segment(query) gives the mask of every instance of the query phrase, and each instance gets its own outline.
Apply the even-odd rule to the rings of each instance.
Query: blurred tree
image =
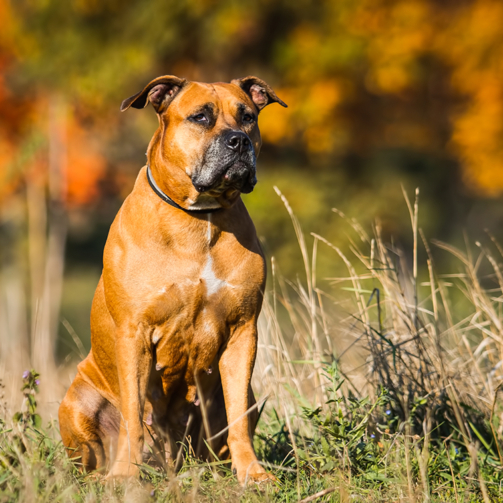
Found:
[[[495,201],[503,192],[503,68],[500,55],[503,44],[503,3],[499,0],[259,0],[161,0],[121,2],[117,0],[0,0],[0,200],[24,201],[27,177],[40,194],[48,193],[50,152],[49,113],[51,102],[65,101],[65,201],[69,210],[69,238],[67,255],[75,264],[99,264],[109,224],[143,162],[145,147],[156,125],[155,113],[132,111],[122,118],[118,112],[119,103],[157,75],[171,73],[194,80],[215,81],[255,74],[269,82],[290,108],[268,107],[259,118],[264,144],[259,173],[261,188],[246,199],[269,251],[279,257],[283,270],[293,274],[300,260],[292,257],[285,212],[271,187],[274,182],[282,187],[307,229],[319,232],[338,244],[345,238],[333,223],[332,205],[367,222],[377,214],[383,219],[384,229],[407,244],[408,225],[399,185],[422,187],[422,225],[430,235],[447,239],[465,223],[476,232],[503,224],[503,211]]]
[[[269,144],[292,148],[311,159],[313,165],[325,165],[352,152],[359,154],[386,147],[428,151],[454,158],[460,163],[468,188],[490,196],[503,192],[502,146],[503,118],[503,78],[499,54],[503,43],[503,4],[496,0],[435,1],[431,0],[333,0],[292,2],[265,0],[254,2],[227,0],[173,1],[131,2],[83,0],[66,1],[0,0],[0,13],[5,21],[0,48],[0,64],[15,100],[1,112],[13,132],[32,122],[26,107],[34,108],[34,98],[59,91],[69,98],[83,123],[92,118],[92,131],[99,136],[118,121],[111,118],[121,100],[156,75],[173,72],[193,79],[224,80],[254,72],[280,86],[278,91],[290,105],[289,111],[269,110],[262,119],[262,135]],[[91,192],[99,177],[95,168],[93,182],[82,180],[82,192]],[[6,102],[5,84],[0,83],[0,100]],[[85,203],[87,196],[77,196],[77,200]]]

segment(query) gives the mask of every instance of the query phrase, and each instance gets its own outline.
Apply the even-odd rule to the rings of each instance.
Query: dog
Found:
[[[262,144],[257,121],[260,110],[272,102],[287,107],[266,82],[254,76],[213,84],[193,82],[174,76],[162,76],[150,82],[142,91],[123,101],[121,111],[153,105],[160,123],[147,149],[147,165],[140,171],[131,194],[125,200],[112,225],[104,250],[103,270],[91,307],[91,352],[78,366],[77,374],[58,410],[61,436],[70,458],[79,458],[84,470],[99,470],[110,478],[135,476],[145,460],[179,470],[186,450],[204,458],[231,459],[233,472],[242,485],[249,481],[260,482],[275,478],[259,464],[251,442],[258,416],[257,407],[250,383],[257,350],[257,325],[266,279],[266,265],[256,231],[240,195],[252,191],[256,183],[256,160]]]

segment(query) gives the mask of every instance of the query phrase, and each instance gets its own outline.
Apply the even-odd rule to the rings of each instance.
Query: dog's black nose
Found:
[[[251,143],[249,137],[245,133],[237,131],[230,131],[224,139],[226,147],[233,151],[240,153],[250,148]]]

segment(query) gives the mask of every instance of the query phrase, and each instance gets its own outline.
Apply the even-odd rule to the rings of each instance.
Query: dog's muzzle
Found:
[[[244,132],[231,130],[222,134],[210,145],[205,154],[201,168],[194,172],[192,176],[192,182],[198,193],[206,192],[212,195],[218,195],[228,189],[233,188],[247,194],[252,191],[256,183],[255,153],[250,139]]]

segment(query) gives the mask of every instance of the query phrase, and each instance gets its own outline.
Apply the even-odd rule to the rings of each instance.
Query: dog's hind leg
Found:
[[[83,469],[87,471],[96,470],[104,472],[110,464],[110,450],[116,442],[119,424],[119,413],[115,408],[78,374],[68,391],[59,409],[59,420],[61,436],[70,458],[76,458],[76,461],[81,463]]]

